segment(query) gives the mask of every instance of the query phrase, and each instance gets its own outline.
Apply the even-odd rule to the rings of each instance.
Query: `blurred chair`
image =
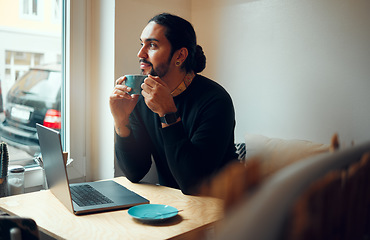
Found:
[[[283,239],[295,239],[299,240],[308,239],[341,239],[345,228],[345,214],[342,186],[342,177],[343,171],[336,170],[329,173],[324,177],[313,184],[301,195],[293,207],[292,212],[289,218],[289,224],[285,227],[285,231]]]
[[[11,216],[0,216],[0,239],[3,240],[38,240],[39,238],[39,231],[37,225],[33,219]]]
[[[247,164],[237,161],[232,162],[223,169],[215,176],[203,182],[199,188],[199,195],[205,196],[209,196],[222,199],[224,202],[223,211],[226,213],[235,208],[240,204],[241,200],[245,199],[252,194],[255,188],[259,185],[261,177],[260,176],[260,165],[258,161],[260,159],[256,158],[250,160]]]
[[[227,213],[216,233],[216,239],[257,239],[261,240],[282,239],[363,239],[369,236],[370,224],[370,162],[369,157],[370,141],[357,146],[318,155],[296,162],[281,169],[260,184],[254,193],[250,195],[238,206]]]
[[[345,226],[347,226],[347,230],[345,234],[345,239],[359,239],[363,238],[364,233],[367,234],[368,239],[370,236],[370,153],[368,152],[362,157],[361,161],[356,163],[352,164],[345,175],[344,195],[344,203],[343,208],[347,210],[345,218],[346,220]]]
[[[363,239],[370,233],[369,218],[370,200],[369,196],[370,188],[370,153],[365,153],[360,160],[353,163],[347,169],[330,171],[322,178],[313,183],[298,199],[294,206],[290,219],[290,223],[285,229],[286,235],[285,239],[299,240],[310,239]]]
[[[322,144],[301,140],[288,140],[276,138],[270,138],[260,135],[246,134],[245,139],[247,143],[236,143],[235,146],[238,156],[237,160],[230,163],[219,172],[203,182],[198,189],[199,194],[209,196],[220,198],[224,200],[224,209],[225,213],[238,206],[241,202],[246,201],[263,182],[275,173],[289,165],[299,161],[303,161],[308,157],[324,153],[332,152],[339,148],[339,139],[337,134],[332,135],[331,144]]]

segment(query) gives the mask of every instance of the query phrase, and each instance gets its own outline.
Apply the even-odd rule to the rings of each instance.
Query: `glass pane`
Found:
[[[27,15],[29,12],[29,0],[23,0],[23,14]]]
[[[33,15],[37,15],[38,11],[37,13],[37,0],[33,0],[32,3],[32,13]]]
[[[10,51],[6,51],[5,54],[5,64],[7,64],[7,65],[11,63],[12,53],[14,53]]]
[[[0,17],[0,38],[2,42],[0,57],[4,64],[0,64],[0,140],[8,144],[10,165],[36,166],[35,158],[39,156],[39,146],[35,125],[39,123],[61,131],[61,94],[62,80],[61,73],[62,37],[61,2],[57,1],[60,6],[56,9],[56,4],[52,1],[23,0],[16,4],[14,0],[3,0],[1,6],[7,14]],[[46,16],[41,19],[21,18],[25,14]],[[41,9],[44,13],[39,12]],[[58,15],[55,11],[59,11]]]
[[[31,62],[31,53],[21,52],[14,52],[14,65],[32,65],[30,64]]]
[[[61,9],[60,11],[61,7],[61,1],[59,0],[54,0],[54,12],[53,10],[54,18],[56,19],[60,19]]]
[[[35,54],[34,57],[34,64],[36,65],[40,65],[42,61],[43,54]],[[58,53],[57,60],[56,62],[61,62],[60,56]]]

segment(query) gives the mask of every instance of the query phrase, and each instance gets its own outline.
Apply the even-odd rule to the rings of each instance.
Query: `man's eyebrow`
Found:
[[[150,42],[154,41],[159,42],[159,40],[154,38],[149,38],[144,40],[146,41],[144,42]],[[143,41],[140,37],[140,41],[143,42]]]

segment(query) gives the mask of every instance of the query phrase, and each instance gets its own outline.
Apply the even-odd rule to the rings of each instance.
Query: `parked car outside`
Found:
[[[7,100],[4,107],[5,113],[5,119],[0,125],[0,132],[1,140],[12,146],[20,149],[26,152],[32,156],[38,156],[40,152],[38,138],[36,128],[36,123],[55,129],[60,130],[61,126],[61,68],[60,64],[50,65],[50,64],[32,68],[16,81],[7,94]]]

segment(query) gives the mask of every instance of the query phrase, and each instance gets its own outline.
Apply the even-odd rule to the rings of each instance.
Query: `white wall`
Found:
[[[223,85],[233,97],[237,117],[236,140],[243,141],[244,133],[256,133],[273,137],[306,139],[319,142],[328,143],[333,133],[337,132],[342,142],[348,145],[352,141],[361,142],[370,138],[370,0],[261,0],[257,1],[245,0],[192,0],[192,21],[197,31],[198,41],[204,48],[207,58],[207,67],[204,73]]]

